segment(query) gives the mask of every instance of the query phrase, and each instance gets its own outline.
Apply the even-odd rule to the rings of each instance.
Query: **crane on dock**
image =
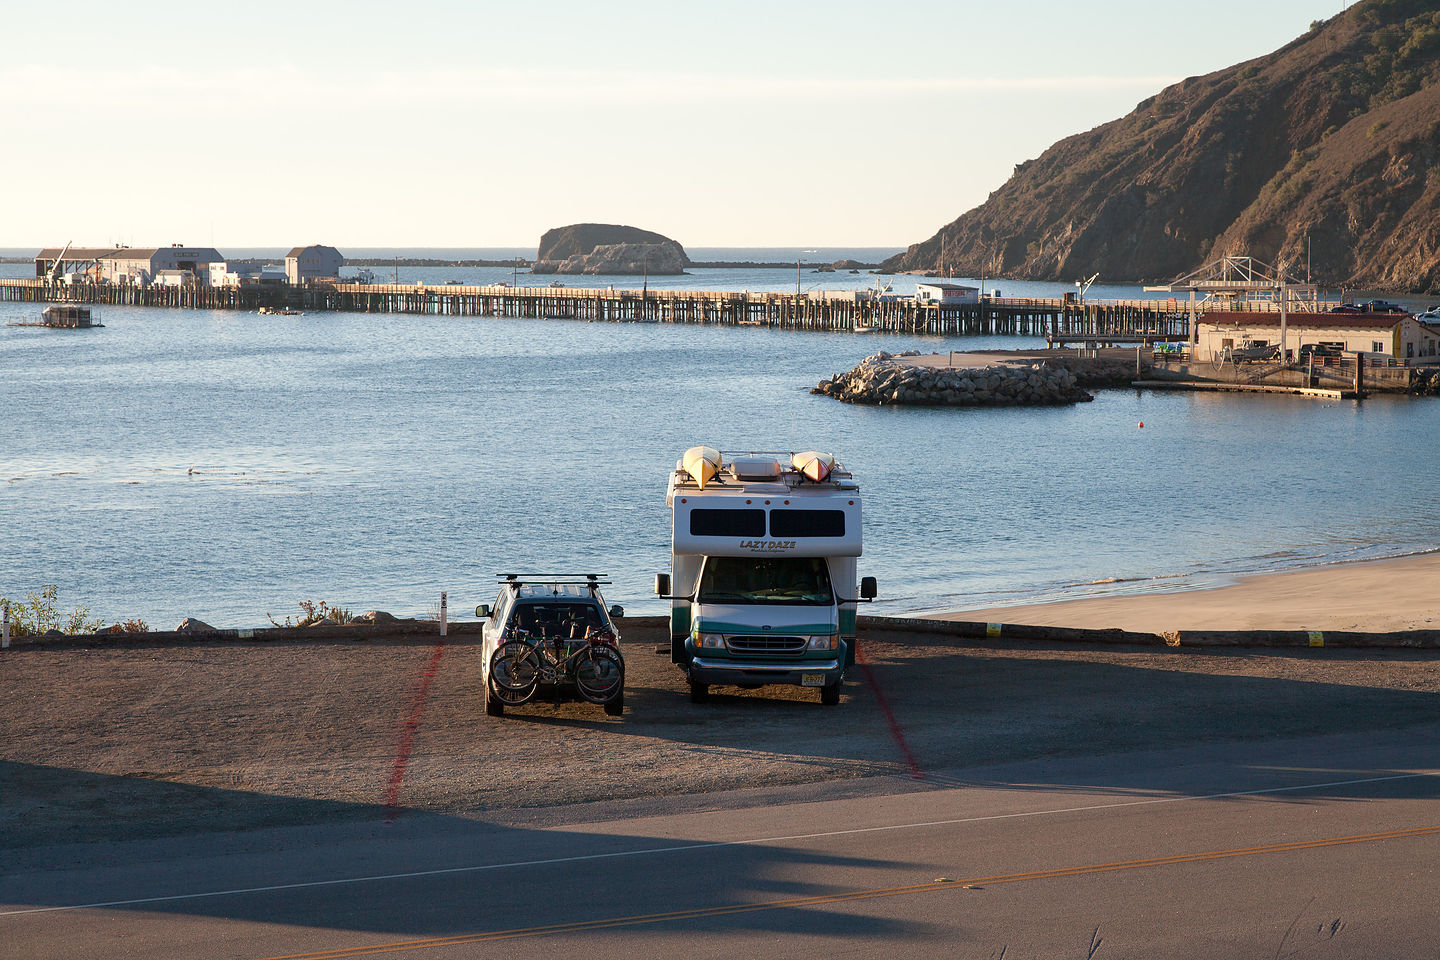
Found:
[[[63,267],[65,255],[73,244],[73,240],[67,242],[54,262],[49,272],[48,279],[53,282],[59,282],[64,271]]]

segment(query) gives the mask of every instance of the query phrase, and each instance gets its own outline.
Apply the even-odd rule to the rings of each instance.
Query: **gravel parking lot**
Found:
[[[1272,651],[1057,646],[883,630],[869,630],[839,707],[821,707],[816,690],[717,688],[709,704],[691,705],[680,673],[657,648],[668,641],[663,624],[626,624],[627,700],[625,716],[613,719],[589,704],[533,703],[496,719],[483,715],[477,639],[453,636],[437,651],[436,638],[162,642],[107,646],[17,647],[0,654],[6,729],[0,752],[0,849],[18,850],[51,843],[146,839],[200,831],[402,816],[414,809],[467,817],[566,804],[686,795],[693,807],[710,791],[888,776],[953,785],[968,767],[1011,760],[1110,753],[1195,743],[1397,728],[1433,720],[1440,691],[1440,654],[1411,651],[1298,650]]]

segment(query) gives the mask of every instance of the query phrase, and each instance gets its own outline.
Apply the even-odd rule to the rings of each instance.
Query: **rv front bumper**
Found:
[[[844,672],[844,659],[781,662],[718,660],[696,657],[689,662],[688,675],[691,682],[710,684],[752,685],[757,684],[787,684],[801,686],[829,686],[840,682]],[[813,679],[816,675],[823,676],[824,684],[816,684]]]

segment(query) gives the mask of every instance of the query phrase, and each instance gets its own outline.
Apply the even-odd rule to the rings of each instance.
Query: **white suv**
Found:
[[[538,696],[556,702],[580,699],[601,705],[609,716],[622,715],[624,702],[624,664],[619,649],[620,635],[614,621],[624,616],[621,606],[607,608],[598,587],[610,584],[598,574],[529,576],[518,574],[499,575],[499,593],[493,606],[484,604],[476,607],[476,616],[484,619],[482,649],[485,712],[491,716],[502,716],[506,707],[523,705]]]

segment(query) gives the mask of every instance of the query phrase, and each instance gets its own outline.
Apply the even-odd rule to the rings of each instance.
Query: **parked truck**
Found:
[[[692,702],[704,702],[715,683],[753,688],[772,683],[818,688],[822,704],[838,704],[846,670],[856,662],[856,604],[873,599],[877,591],[873,576],[857,580],[857,562],[862,552],[861,503],[858,483],[832,456],[822,453],[726,453],[704,446],[688,449],[670,476],[666,499],[672,515],[672,571],[656,575],[656,594],[671,601],[671,655],[688,679]]]

